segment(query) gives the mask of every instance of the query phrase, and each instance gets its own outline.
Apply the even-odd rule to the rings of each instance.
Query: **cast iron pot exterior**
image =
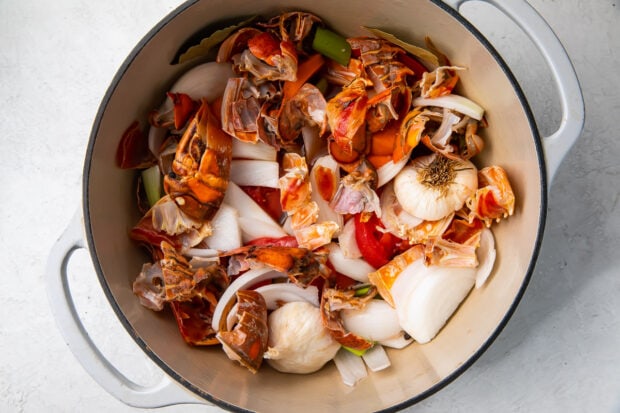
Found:
[[[436,0],[384,1],[367,2],[322,0],[282,1],[205,0],[185,3],[159,23],[137,46],[119,70],[103,100],[92,131],[85,161],[83,180],[83,211],[87,243],[103,290],[123,325],[141,348],[169,375],[195,394],[226,409],[242,411],[289,412],[396,411],[419,401],[447,385],[470,366],[492,342],[506,324],[523,294],[533,270],[541,242],[546,212],[546,176],[541,141],[530,109],[519,86],[501,58],[479,32],[451,8]],[[381,372],[373,373],[353,388],[345,386],[332,363],[313,375],[294,375],[278,373],[265,365],[256,376],[228,359],[219,347],[194,348],[184,344],[171,312],[156,313],[141,306],[132,292],[131,285],[147,256],[128,238],[128,231],[139,219],[134,196],[135,174],[116,168],[114,158],[122,132],[136,119],[145,119],[149,111],[158,105],[170,84],[193,64],[170,65],[181,44],[197,31],[212,22],[236,16],[257,14],[271,16],[287,10],[303,10],[316,13],[332,28],[348,36],[367,35],[360,26],[379,27],[417,44],[423,44],[424,35],[430,35],[434,42],[455,64],[469,68],[462,76],[459,91],[485,107],[489,126],[484,133],[487,146],[477,165],[502,165],[509,175],[517,200],[514,216],[493,227],[498,252],[493,274],[483,288],[473,290],[446,326],[432,342],[422,345],[415,343],[405,349],[388,351],[393,366]]]

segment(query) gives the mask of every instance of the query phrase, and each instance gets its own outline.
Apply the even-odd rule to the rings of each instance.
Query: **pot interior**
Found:
[[[514,216],[493,227],[498,254],[493,273],[484,288],[473,291],[438,336],[428,344],[413,344],[406,349],[389,351],[392,367],[372,374],[353,388],[345,386],[332,362],[313,375],[289,375],[276,372],[265,365],[256,376],[228,359],[219,348],[193,348],[185,345],[170,312],[156,313],[141,306],[132,292],[131,285],[147,256],[128,239],[128,231],[139,219],[134,200],[135,173],[118,169],[113,159],[122,133],[134,120],[145,119],[149,111],[159,105],[165,92],[178,75],[194,64],[170,65],[178,49],[192,34],[212,22],[241,15],[259,14],[269,16],[291,9],[290,2],[279,0],[252,2],[233,0],[206,0],[185,4],[165,19],[143,39],[117,74],[103,102],[92,132],[85,164],[84,183],[84,207],[90,251],[104,290],[121,321],[137,342],[165,371],[197,394],[226,408],[259,411],[372,411],[405,406],[420,400],[447,384],[476,359],[503,327],[527,284],[538,251],[545,213],[544,171],[539,139],[527,104],[509,72],[479,34],[447,7],[429,0],[357,2],[337,2],[329,0],[299,0],[294,9],[315,12],[332,28],[348,36],[367,35],[360,26],[364,25],[384,29],[408,41],[423,45],[426,34],[457,65],[469,68],[462,73],[460,92],[485,107],[489,126],[483,133],[487,145],[482,156],[474,161],[479,165],[501,164],[509,175],[517,200]]]

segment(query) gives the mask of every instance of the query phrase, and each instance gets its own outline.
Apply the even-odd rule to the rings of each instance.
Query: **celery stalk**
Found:
[[[346,346],[342,346],[342,348],[357,356],[361,357],[362,355],[366,353],[367,350],[360,350],[352,348]]]
[[[336,33],[324,28],[318,27],[314,36],[312,46],[314,50],[344,66],[348,66],[351,54],[351,47],[345,38]]]
[[[159,169],[158,164],[151,167],[143,170],[142,170],[141,174],[143,183],[148,201],[151,207],[161,198],[161,194],[162,176]]]

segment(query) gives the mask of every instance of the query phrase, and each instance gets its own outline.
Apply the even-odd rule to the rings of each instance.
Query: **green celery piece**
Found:
[[[161,197],[162,176],[159,169],[159,165],[155,165],[151,167],[143,170],[142,169],[141,175],[147,198],[150,206],[152,207]]]
[[[351,47],[344,37],[330,30],[318,26],[312,43],[312,47],[314,50],[344,66],[348,66],[351,54]]]
[[[359,357],[363,356],[367,350],[360,350],[351,348],[346,346],[342,346],[344,349]]]
[[[362,287],[355,290],[355,296],[363,296],[367,294],[368,294],[370,287],[368,286],[364,286],[366,287]]]

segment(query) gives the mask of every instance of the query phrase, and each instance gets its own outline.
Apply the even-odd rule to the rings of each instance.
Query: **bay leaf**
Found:
[[[172,63],[179,64],[198,58],[215,56],[214,49],[220,45],[224,40],[234,32],[239,29],[249,25],[259,17],[255,15],[238,22],[231,24],[230,21],[217,23],[202,30],[188,39],[180,49]]]
[[[428,50],[424,48],[411,44],[401,40],[395,36],[391,34],[376,28],[364,27],[365,29],[369,31],[376,36],[383,39],[388,41],[400,47],[406,51],[425,62],[432,65],[432,70],[439,65],[439,60],[437,56]]]

